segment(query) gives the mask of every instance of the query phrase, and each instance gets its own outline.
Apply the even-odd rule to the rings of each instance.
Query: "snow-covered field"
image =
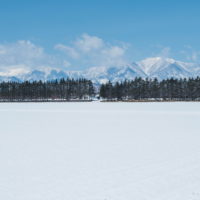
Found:
[[[200,103],[45,103],[24,103],[14,104],[0,104],[0,200],[200,200]]]

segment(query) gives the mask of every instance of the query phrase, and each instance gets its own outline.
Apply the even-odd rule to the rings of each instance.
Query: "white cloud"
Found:
[[[54,69],[66,69],[73,66],[77,69],[83,69],[87,67],[102,66],[117,66],[126,64],[127,62],[126,56],[128,47],[124,43],[119,43],[111,44],[96,36],[92,36],[87,34],[83,34],[78,38],[70,42],[70,45],[66,44],[58,44],[53,48],[57,51],[51,54],[46,53],[43,47],[37,45],[30,41],[26,40],[21,40],[14,43],[8,43],[0,44],[0,75],[7,75],[12,76],[25,73],[32,70],[39,69],[47,70]]]
[[[16,65],[18,66],[11,66],[9,67],[13,67],[6,70],[8,71],[4,71],[0,72],[0,76],[16,76],[22,74],[28,73],[29,71],[30,70],[26,69],[26,66]]]
[[[191,53],[186,55],[187,60],[190,61],[195,62],[195,63],[200,61],[200,52],[198,51],[193,51],[195,52],[191,52]]]
[[[71,63],[66,60],[63,61],[63,66],[68,68],[69,67],[71,66]]]
[[[170,57],[170,53],[171,49],[170,47],[164,47],[159,54],[160,57],[166,58]]]
[[[194,50],[191,46],[187,45],[186,44],[184,51],[183,49],[180,53],[185,56],[186,59],[191,62],[198,63],[200,62],[200,51]]]
[[[26,73],[31,70],[38,69],[45,69],[64,67],[69,66],[69,62],[65,61],[61,57],[57,57],[46,53],[42,47],[34,44],[31,41],[21,40],[14,43],[10,43],[0,44],[0,70],[1,74],[16,75],[20,73]]]
[[[111,57],[112,58],[120,57],[124,55],[126,50],[125,48],[117,46],[113,46],[109,48],[106,48],[101,52],[107,56]]]
[[[15,43],[0,45],[0,67],[7,67],[15,65],[23,65],[21,64],[32,67],[30,66],[38,65],[39,62],[43,61],[46,57],[45,52],[44,54],[43,48],[39,47],[35,45],[29,41],[27,41],[21,40],[23,41],[18,41]]]
[[[0,47],[0,55],[2,55],[6,54],[6,50],[1,46]]]
[[[102,39],[98,37],[94,36],[91,36],[87,34],[84,34],[74,42],[75,46],[79,49],[84,52],[91,52],[89,51],[100,49],[103,45],[104,47],[104,43]]]
[[[87,34],[83,34],[77,39],[76,40],[71,42],[71,45],[57,44],[55,47],[55,49],[59,50],[65,53],[66,57],[72,59],[72,62],[76,62],[80,65],[87,65],[84,67],[101,66],[122,65],[127,63],[126,54],[126,52],[128,48],[128,46],[124,44],[117,45],[113,45],[96,36],[91,36]]]
[[[57,44],[55,47],[55,49],[62,51],[70,56],[70,57],[75,58],[79,58],[79,53],[74,49],[76,48],[71,47],[61,44]]]

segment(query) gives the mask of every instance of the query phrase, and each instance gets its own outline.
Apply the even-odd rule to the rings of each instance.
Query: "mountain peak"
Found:
[[[138,64],[143,71],[148,75],[149,75],[154,72],[158,70],[160,67],[164,67],[168,65],[172,64],[176,62],[175,60],[171,58],[159,57],[149,57],[151,58],[147,58],[138,63]]]
[[[153,78],[164,79],[173,77],[174,78],[182,78],[195,77],[200,75],[200,65],[192,63],[188,63],[175,60],[171,58],[159,57],[151,57],[143,60],[137,63],[128,64],[121,66],[109,66],[111,67],[106,66],[94,67],[81,71],[65,71],[56,69],[51,69],[35,70],[25,73],[24,72],[13,77],[13,76],[4,75],[3,73],[0,73],[0,81],[15,80],[23,81],[26,80],[40,80],[44,81],[49,80],[65,78],[84,78],[89,79],[96,83],[101,83],[109,81],[109,80],[113,82],[120,81],[127,79],[128,80],[132,80],[137,77],[147,78]]]

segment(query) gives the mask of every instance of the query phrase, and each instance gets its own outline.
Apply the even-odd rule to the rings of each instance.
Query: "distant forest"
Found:
[[[148,79],[136,78],[130,81],[125,79],[125,81],[112,83],[110,81],[104,84],[98,85],[94,85],[91,80],[83,79],[64,79],[44,82],[40,81],[9,82],[0,82],[0,102],[25,101],[89,101],[96,100],[100,99],[106,101],[200,101],[200,79],[198,76],[197,78],[181,79],[175,79],[173,78],[160,81],[156,79]]]
[[[73,100],[89,100],[94,94],[94,88],[92,82],[88,80],[84,79],[77,79],[79,80],[70,79],[64,80],[66,79],[60,79],[62,80],[49,81],[45,82],[39,81],[26,81],[21,83],[19,82],[4,82],[0,83],[0,100],[3,101],[32,101],[30,100],[37,101],[48,101]]]
[[[198,76],[197,78],[181,79],[173,79],[173,78],[160,81],[156,79],[147,79],[137,78],[131,81],[116,82],[114,85],[110,82],[101,85],[100,92],[100,96],[105,99],[112,100],[116,99],[117,100],[160,100],[189,101],[200,100],[200,79]]]

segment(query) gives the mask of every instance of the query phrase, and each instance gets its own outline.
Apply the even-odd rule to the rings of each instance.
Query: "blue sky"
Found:
[[[38,48],[44,54],[44,58],[40,59],[31,58],[33,62],[46,64],[44,60],[51,57],[51,62],[54,65],[62,65],[64,61],[67,67],[72,67],[76,68],[87,67],[91,65],[97,65],[101,58],[105,60],[106,52],[112,51],[112,48],[119,53],[120,59],[130,61],[137,61],[147,57],[162,55],[189,62],[199,62],[200,52],[200,42],[199,38],[200,32],[200,1],[190,0],[191,1],[177,0],[114,0],[73,0],[0,0],[0,52],[6,57],[4,49],[15,59],[14,48],[18,48],[17,57],[20,57],[19,49],[25,52],[29,49],[34,48]],[[94,38],[102,40],[99,48],[95,47],[96,54],[92,57],[90,52],[80,52],[84,50],[76,45],[78,42],[88,39],[98,43]],[[73,50],[78,51],[79,56],[71,56]],[[106,59],[113,64],[110,60],[116,59],[107,55]],[[97,58],[100,50],[105,53]],[[121,48],[125,52],[121,52],[117,47]],[[4,56],[0,55],[0,62]],[[21,64],[19,60],[16,64]],[[13,60],[12,67],[15,64]],[[21,63],[25,65],[28,63]],[[30,51],[30,54],[34,53]]]

